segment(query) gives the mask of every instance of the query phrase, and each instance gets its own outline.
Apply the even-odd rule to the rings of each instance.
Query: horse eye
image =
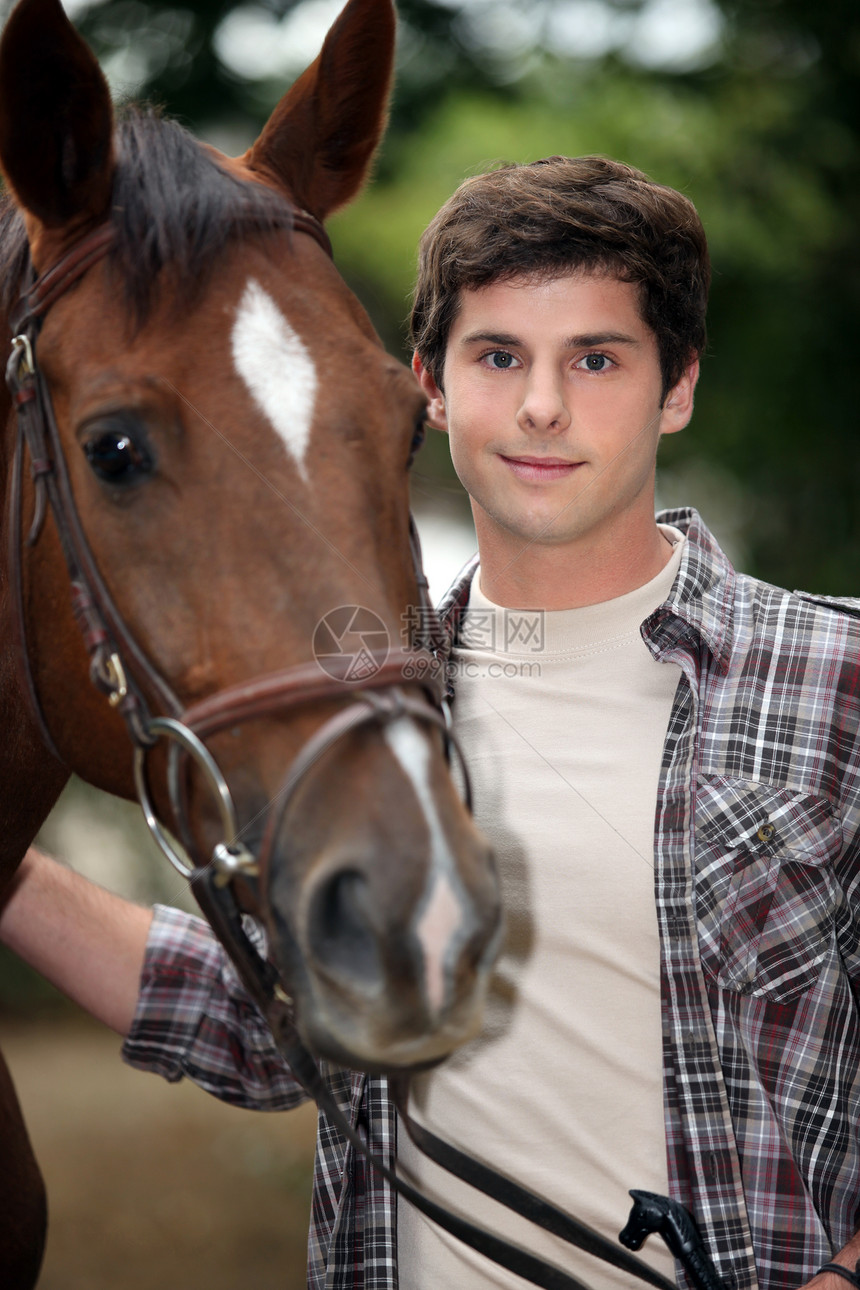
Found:
[[[151,472],[153,467],[152,459],[148,451],[134,440],[132,435],[117,429],[92,434],[84,443],[83,447],[88,463],[96,475],[105,482],[119,484],[130,483]]]
[[[424,441],[425,435],[425,422],[423,416],[416,422],[413,433],[407,464],[407,470],[410,469],[418,452]]]

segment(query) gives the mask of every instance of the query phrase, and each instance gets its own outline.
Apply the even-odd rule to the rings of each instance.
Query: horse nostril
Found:
[[[370,888],[366,879],[356,870],[344,870],[327,878],[313,895],[309,910],[308,933],[310,948],[326,972],[364,980],[380,979],[380,967]]]

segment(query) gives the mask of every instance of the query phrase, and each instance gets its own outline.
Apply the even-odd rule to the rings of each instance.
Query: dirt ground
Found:
[[[315,1115],[310,1106],[285,1114],[259,1114],[225,1106],[185,1081],[177,1086],[128,1068],[119,1060],[119,1040],[110,1032],[78,1014],[32,1022],[0,1021],[0,1044],[9,1062],[49,1193],[49,1242],[38,1290],[300,1290],[305,1284],[305,1250]]]

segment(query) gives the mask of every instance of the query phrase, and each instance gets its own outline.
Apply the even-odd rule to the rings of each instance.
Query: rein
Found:
[[[545,1290],[588,1290],[577,1278],[449,1212],[409,1185],[373,1153],[334,1101],[295,1026],[292,1004],[271,962],[261,956],[242,925],[244,913],[259,913],[258,879],[267,866],[298,787],[324,754],[354,729],[385,725],[406,715],[440,730],[447,755],[463,756],[451,731],[444,690],[445,639],[430,599],[414,523],[410,521],[413,560],[421,601],[424,636],[414,648],[370,656],[377,671],[359,682],[323,673],[316,663],[301,664],[230,687],[186,708],[134,639],[101,576],[78,515],[49,390],[36,359],[36,341],[46,312],[115,245],[114,230],[104,223],[78,241],[67,254],[24,291],[12,319],[13,339],[6,377],[18,418],[7,541],[13,628],[22,689],[47,750],[62,763],[41,708],[27,653],[23,584],[22,493],[24,457],[28,455],[36,505],[25,546],[35,547],[50,507],[69,574],[73,611],[89,656],[91,680],[124,719],[134,747],[134,780],[147,823],[166,856],[188,881],[201,908],[271,1028],[277,1046],[299,1083],[344,1137],[403,1196],[435,1222],[489,1258]],[[228,726],[323,700],[347,701],[313,734],[291,763],[268,819],[259,855],[239,843],[239,823],[228,785],[204,741]],[[392,1088],[401,1121],[419,1149],[448,1171],[545,1230],[661,1290],[675,1290],[673,1283],[561,1210],[429,1133],[408,1116],[408,1075],[392,1076]],[[182,758],[191,758],[216,800],[224,838],[208,861],[196,864],[180,774]],[[146,753],[162,739],[169,740],[167,792],[184,847],[163,826],[152,803],[146,769]],[[323,226],[307,212],[293,210],[292,230],[310,236],[330,257],[332,248]],[[719,1290],[719,1282],[694,1280],[699,1290]],[[463,764],[464,797],[471,808],[468,774]]]

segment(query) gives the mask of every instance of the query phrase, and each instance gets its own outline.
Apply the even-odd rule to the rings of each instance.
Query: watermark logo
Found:
[[[349,682],[366,681],[377,673],[387,659],[390,647],[389,635],[384,623],[376,613],[362,606],[346,605],[330,611],[318,622],[313,635],[313,653],[320,667],[329,675],[338,680]]]
[[[505,609],[504,617],[505,649],[515,649],[527,653],[543,653],[545,645],[545,614],[543,610],[533,611],[521,611]]]
[[[496,616],[492,611],[470,610],[462,618],[460,628],[460,642],[466,649],[494,651],[497,647],[497,634]]]
[[[470,608],[463,618],[460,635],[461,643],[466,649],[490,651],[502,650],[528,654],[543,653],[545,620],[544,610],[530,611],[504,609],[502,612]]]

